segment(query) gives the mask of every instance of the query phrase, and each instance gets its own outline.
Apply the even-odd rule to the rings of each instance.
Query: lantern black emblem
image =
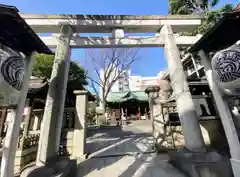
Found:
[[[225,83],[229,82],[234,81],[240,78],[240,52],[236,50],[224,50],[219,52],[213,57],[212,62],[212,66],[214,71],[220,82]]]
[[[3,60],[3,61],[1,65],[1,73],[4,79],[9,85],[18,90],[21,90],[23,82],[24,72],[25,69],[24,64],[24,59],[20,56],[11,56]]]

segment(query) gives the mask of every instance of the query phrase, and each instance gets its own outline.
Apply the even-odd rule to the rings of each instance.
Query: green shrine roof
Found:
[[[107,102],[124,102],[130,100],[149,101],[148,100],[148,95],[143,91],[132,91],[127,92],[110,92],[107,99]]]

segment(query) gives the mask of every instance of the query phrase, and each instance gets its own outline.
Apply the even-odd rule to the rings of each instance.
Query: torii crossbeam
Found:
[[[161,15],[147,16],[123,15],[75,15],[71,14],[57,15],[52,15],[48,14],[44,15],[38,14],[20,14],[23,19],[33,28],[35,32],[40,33],[59,33],[61,25],[72,25],[74,33],[112,33],[113,28],[123,28],[126,33],[134,33],[157,32],[160,30],[162,26],[166,25],[170,25],[174,33],[181,32],[189,32],[193,31],[196,27],[200,25],[202,17],[198,15],[193,16],[187,15],[171,15],[165,16]]]
[[[162,34],[161,36],[138,36],[118,38],[108,37],[87,37],[73,36],[70,42],[70,47],[73,48],[110,48],[114,47],[121,48],[142,47],[140,48],[147,47],[163,47],[165,43],[165,38]],[[179,46],[191,46],[196,43],[201,36],[201,35],[197,36],[175,36],[176,44]],[[58,35],[54,35],[52,36],[41,36],[41,38],[44,43],[51,48],[56,48],[59,40],[59,36]]]

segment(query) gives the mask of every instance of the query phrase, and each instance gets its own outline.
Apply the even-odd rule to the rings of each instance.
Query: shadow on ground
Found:
[[[116,128],[91,129],[88,131],[87,146],[87,151],[90,152],[89,159],[81,162],[78,168],[78,172],[77,177],[84,177],[86,176],[91,177],[100,176],[102,177],[111,175],[113,177],[155,177],[184,177],[169,164],[168,163],[168,156],[165,154],[157,155],[155,152],[155,141],[153,137],[148,133],[143,133],[127,130],[120,127]]]
[[[93,129],[88,130],[88,135],[86,148],[86,152],[90,153],[92,157],[93,156],[114,155],[119,154],[117,155],[122,155],[126,153],[143,152],[151,152],[155,142],[153,137],[148,133],[136,133],[132,131],[125,131],[120,127],[111,127],[107,128],[103,128]]]

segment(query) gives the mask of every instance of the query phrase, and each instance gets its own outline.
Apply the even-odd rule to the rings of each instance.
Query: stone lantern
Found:
[[[155,146],[159,151],[161,147],[166,147],[167,143],[164,139],[165,133],[165,122],[162,113],[161,102],[164,102],[164,100],[161,100],[159,92],[160,92],[160,87],[156,86],[150,86],[152,87],[148,87],[145,91],[148,95],[149,98],[150,112],[152,123],[152,134],[155,139]]]
[[[149,98],[154,99],[158,98],[160,89],[160,87],[156,86],[152,86],[148,87],[145,91],[145,93],[147,93],[149,97]]]
[[[151,119],[153,119],[153,106],[154,102],[158,97],[159,99],[159,95],[160,87],[156,86],[152,86],[148,87],[145,91],[145,93],[146,93],[148,94],[149,104]]]

